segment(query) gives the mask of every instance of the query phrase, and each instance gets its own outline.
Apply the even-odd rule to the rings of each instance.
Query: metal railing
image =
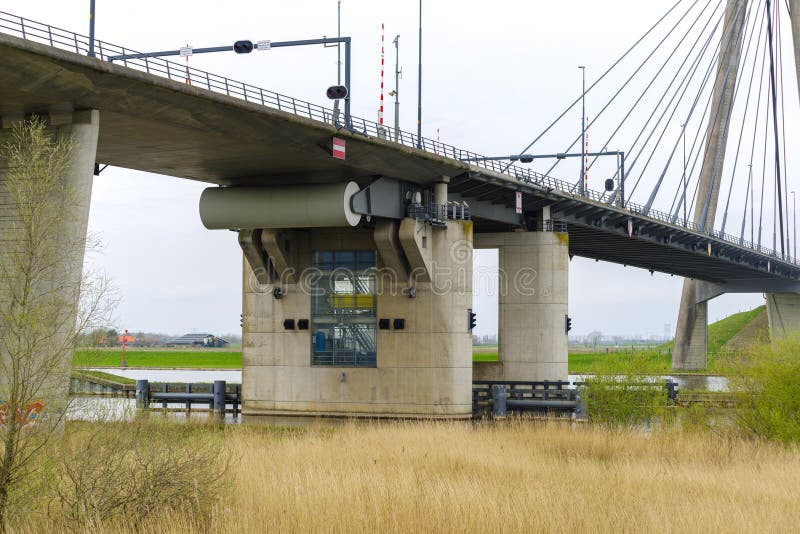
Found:
[[[120,63],[127,67],[229,96],[342,128],[344,124],[342,112],[275,92],[160,58],[125,59]],[[581,195],[577,190],[576,184],[544,175],[535,171],[500,161],[483,159],[484,155],[403,131],[394,134],[394,130],[373,121],[353,116],[351,120],[353,130],[362,134],[388,140],[408,147],[417,148],[442,157],[461,161],[472,158],[472,164],[509,177],[527,185],[556,190],[563,194],[611,205],[613,200],[607,192],[587,189]],[[82,55],[88,55],[89,38],[73,32],[0,11],[0,31],[18,37]],[[778,254],[775,250],[745,241],[739,237],[714,230],[708,232],[690,221],[679,221],[672,214],[652,209],[626,200],[623,207],[637,216],[683,228],[789,263],[798,264],[796,259]],[[140,53],[131,49],[95,39],[95,55],[105,61],[114,56]]]

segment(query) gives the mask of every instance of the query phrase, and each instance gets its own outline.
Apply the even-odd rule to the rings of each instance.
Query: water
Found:
[[[97,368],[88,370],[99,371],[130,379],[146,379],[151,382],[184,383],[212,383],[217,380],[222,380],[234,384],[241,384],[241,370],[208,370],[186,369],[119,369]],[[135,399],[131,398],[84,395],[78,395],[71,398],[72,404],[68,413],[68,418],[72,420],[85,420],[89,421],[108,420],[123,420],[131,417],[135,414],[136,406]],[[169,417],[179,419],[207,420],[211,414],[206,411],[197,411],[200,406],[195,405],[191,413],[181,412],[168,412],[164,414]],[[234,418],[232,414],[226,413],[224,419],[225,423],[236,423],[240,421],[240,417]],[[185,405],[181,403],[169,403],[167,408],[180,409]]]
[[[152,382],[187,383],[211,383],[217,380],[223,380],[229,383],[241,384],[242,370],[159,369],[105,369],[90,369],[132,379],[146,379]],[[129,398],[94,396],[75,396],[68,417],[73,420],[125,419],[135,414],[135,399]],[[679,389],[687,389],[714,392],[728,392],[728,378],[719,376],[684,375],[666,376],[649,377],[650,380],[663,382],[670,378],[677,383]],[[192,411],[191,416],[184,412],[169,412],[167,416],[182,419],[189,417],[203,420],[209,418],[209,413]],[[583,381],[593,376],[572,374],[568,378],[569,382]],[[231,414],[225,414],[225,423],[241,422],[241,417],[234,418]],[[167,406],[173,408],[183,408],[182,404],[172,403]]]
[[[212,383],[217,380],[223,380],[229,383],[241,384],[242,370],[213,370],[191,369],[147,369],[135,368],[131,369],[107,368],[86,369],[88,370],[99,371],[135,380],[142,379],[146,379],[151,382],[184,383]]]
[[[669,379],[676,382],[678,390],[693,390],[713,392],[728,392],[728,378],[721,376],[699,375],[678,375],[676,376],[664,375],[658,376],[646,377],[646,380],[664,382]],[[593,375],[578,375],[570,374],[568,380],[571,382],[580,382],[595,376]]]

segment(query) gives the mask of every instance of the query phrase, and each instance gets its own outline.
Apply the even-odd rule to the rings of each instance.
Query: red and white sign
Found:
[[[338,159],[345,160],[346,156],[346,150],[345,141],[346,140],[334,137],[332,144],[332,156]]]
[[[522,207],[522,193],[518,191],[516,193],[516,212],[517,214],[521,214],[523,210]]]

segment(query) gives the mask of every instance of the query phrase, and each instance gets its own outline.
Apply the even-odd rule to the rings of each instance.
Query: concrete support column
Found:
[[[448,418],[464,419],[472,416],[472,349],[467,312],[472,305],[472,222],[448,220],[444,228],[407,218],[399,224],[379,221],[374,230],[363,228],[318,228],[286,231],[288,243],[285,248],[292,251],[288,266],[297,272],[297,284],[284,284],[285,294],[276,299],[270,286],[259,286],[248,263],[244,262],[243,313],[243,415],[248,416],[300,416]],[[314,252],[376,251],[375,319],[376,337],[374,366],[312,365],[316,325],[333,321],[344,314],[316,312],[321,299],[314,300],[314,280],[325,274],[311,270]],[[350,318],[353,323],[373,320],[365,316]]]
[[[797,332],[800,327],[800,295],[795,293],[770,293],[766,295],[766,304],[770,336],[773,341],[787,336]]]
[[[51,124],[47,129],[48,133],[67,137],[72,143],[72,150],[68,164],[68,170],[63,177],[64,186],[69,198],[63,198],[62,215],[58,219],[58,233],[55,238],[59,244],[63,244],[64,254],[60,259],[59,272],[63,274],[61,279],[48,281],[67,297],[78,301],[81,281],[84,255],[83,245],[87,229],[99,128],[99,112],[95,110],[81,110],[66,116],[60,115],[58,125]],[[0,254],[14,249],[18,224],[17,208],[11,202],[4,188],[4,177],[7,170],[7,162],[0,159]],[[40,394],[43,400],[49,396],[51,405],[65,401],[69,385],[68,375],[72,360],[71,355],[63,360],[63,381],[57,373],[58,382],[46,386]],[[0,146],[4,145],[11,139],[13,124],[24,117],[20,115],[15,117],[3,116],[0,131]],[[60,339],[53,341],[53,346],[61,346],[69,332],[56,332]],[[61,317],[60,322],[70,325],[74,324],[76,317]],[[2,376],[0,376],[0,400],[2,397]]]
[[[448,188],[449,178],[445,176],[441,182],[437,182],[434,186],[434,202],[438,205],[442,206],[447,205],[448,199]]]
[[[554,232],[514,232],[491,234],[476,234],[475,248],[497,248],[499,252],[499,315],[498,350],[499,366],[474,365],[474,379],[537,380],[566,380],[568,376],[568,341],[565,324],[568,308],[568,234]]]
[[[698,370],[707,368],[708,348],[708,300],[695,304],[697,285],[694,280],[685,280],[683,290],[673,351],[672,368],[684,370]]]

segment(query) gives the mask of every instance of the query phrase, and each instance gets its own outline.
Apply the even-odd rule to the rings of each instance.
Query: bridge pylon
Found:
[[[725,158],[728,130],[741,56],[742,40],[748,0],[728,0],[726,10],[709,118],[710,126],[707,131],[703,161],[701,169],[693,222],[703,230],[709,232],[713,229]],[[676,328],[675,342],[672,359],[672,369],[677,370],[693,370],[705,368],[707,363],[707,301],[695,302],[696,282],[687,278],[684,283]]]

